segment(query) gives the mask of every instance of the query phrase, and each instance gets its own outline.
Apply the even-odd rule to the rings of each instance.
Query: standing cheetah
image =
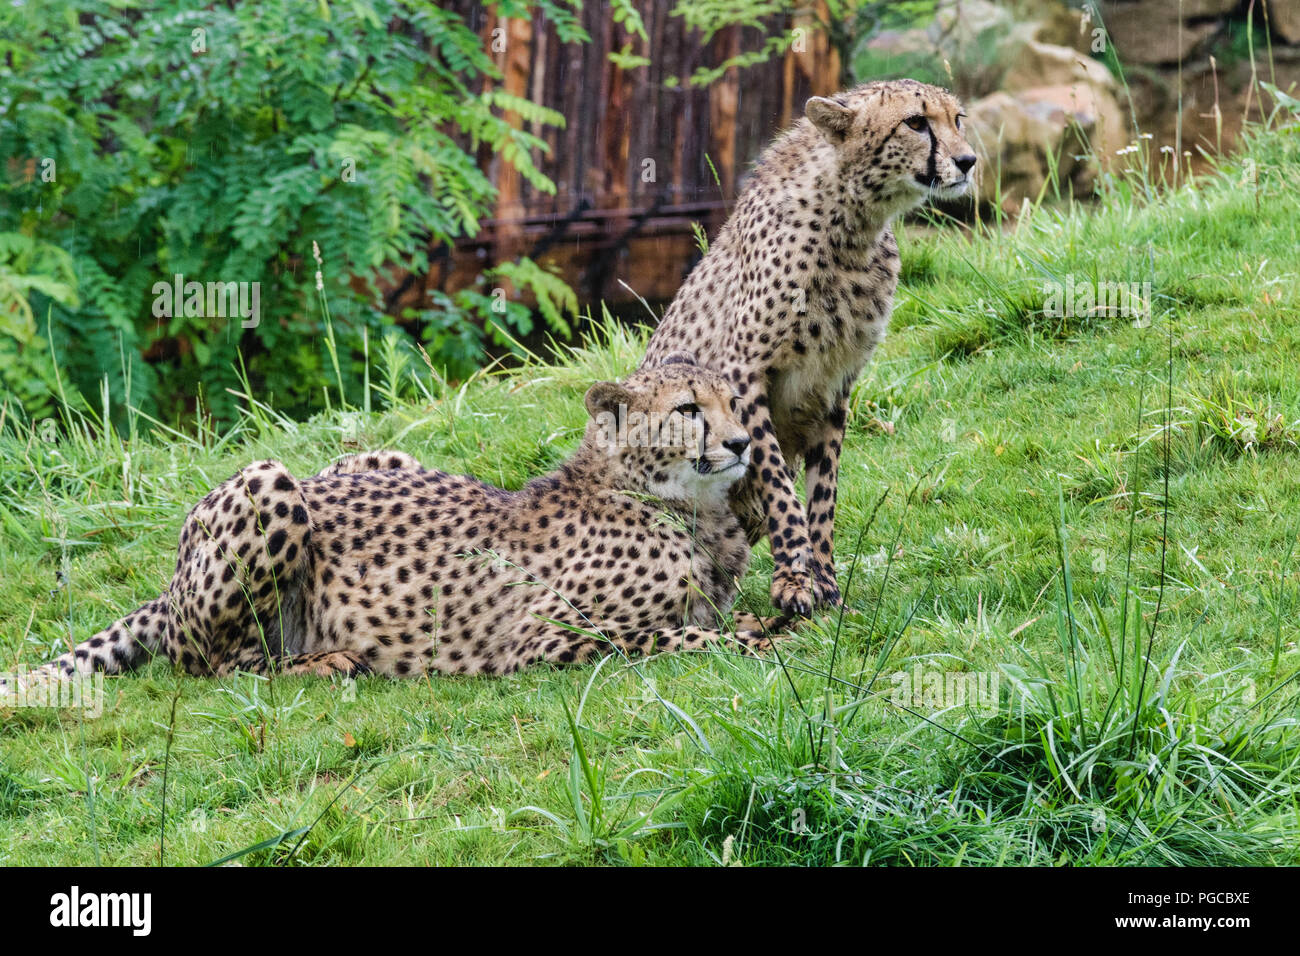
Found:
[[[884,336],[899,275],[898,249],[890,224],[895,217],[932,197],[951,199],[965,194],[976,159],[961,132],[961,106],[948,91],[909,80],[867,84],[829,98],[812,97],[801,120],[761,154],[754,175],[705,258],[690,274],[650,340],[645,361],[650,366],[675,350],[690,349],[704,365],[723,371],[741,393],[741,417],[753,439],[751,470],[733,492],[733,502],[751,544],[769,534],[773,553],[772,604],[784,611],[807,615],[816,603],[838,605],[832,538],[839,461],[852,385]],[[801,459],[806,469],[807,519],[795,494],[795,471]]]
[[[675,354],[619,384],[597,382],[585,396],[591,417],[580,447],[558,470],[512,493],[465,477],[425,469],[407,455],[390,452],[353,456],[310,478],[297,480],[276,460],[251,464],[207,495],[189,514],[181,532],[175,575],[165,592],[42,669],[48,674],[127,670],[160,650],[191,673],[224,675],[235,671],[295,673],[508,673],[535,661],[580,662],[616,649],[627,653],[695,649],[723,638],[718,627],[750,558],[748,543],[728,501],[728,490],[749,466],[750,440],[736,414],[734,389],[726,378]],[[750,651],[769,646],[769,622],[738,614],[734,638]]]

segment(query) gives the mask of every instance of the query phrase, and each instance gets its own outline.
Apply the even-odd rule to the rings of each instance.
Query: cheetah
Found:
[[[166,591],[43,668],[46,677],[131,669],[159,650],[191,674],[224,676],[236,671],[351,675],[370,672],[399,677],[436,673],[505,674],[535,662],[579,663],[610,652],[641,653],[699,649],[725,638],[720,628],[748,564],[749,548],[727,493],[749,466],[751,441],[735,410],[735,391],[725,376],[697,366],[690,355],[674,354],[618,383],[598,382],[585,393],[589,419],[579,450],[555,471],[511,492],[466,477],[426,469],[407,454],[384,452],[351,456],[313,476],[298,481],[275,459],[250,464],[204,497],[183,522],[175,573]],[[734,618],[734,640],[746,653],[769,649],[778,621],[740,614]]]
[[[891,221],[929,198],[954,199],[967,192],[976,158],[961,131],[962,107],[948,91],[910,80],[866,84],[829,98],[811,97],[803,117],[761,154],[752,177],[708,253],[686,279],[649,341],[645,361],[650,366],[676,350],[694,351],[701,363],[727,374],[741,395],[741,418],[753,439],[751,467],[731,498],[751,544],[770,536],[774,567],[770,595],[775,608],[800,615],[842,602],[834,568],[833,529],[839,465],[851,388],[884,337],[899,275],[899,256]],[[799,462],[805,467],[806,517],[794,490]]]

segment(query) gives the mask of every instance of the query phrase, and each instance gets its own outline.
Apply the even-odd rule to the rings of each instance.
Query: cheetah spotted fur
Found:
[[[408,455],[392,452],[352,456],[309,478],[297,480],[276,460],[253,463],[206,495],[184,521],[175,573],[166,591],[42,669],[45,677],[130,669],[159,651],[191,673],[225,675],[235,671],[330,674],[508,673],[534,662],[575,663],[614,651],[637,653],[698,649],[725,638],[719,629],[748,561],[749,547],[726,494],[749,465],[749,438],[736,413],[734,389],[725,377],[694,365],[689,355],[673,355],[622,383],[596,383],[585,396],[591,418],[578,451],[557,470],[512,493],[469,478],[426,469]],[[732,638],[746,651],[763,651],[775,636],[774,621],[736,614]],[[650,431],[635,442],[607,427],[612,415],[637,416],[650,422]]]
[[[753,439],[751,468],[733,490],[733,503],[751,544],[768,535],[773,553],[772,603],[783,611],[807,615],[815,605],[840,604],[834,566],[833,528],[839,465],[851,388],[884,336],[899,275],[898,249],[890,224],[895,217],[930,198],[954,199],[966,192],[975,158],[961,131],[961,105],[948,91],[909,80],[867,84],[831,97],[809,99],[802,119],[761,154],[751,180],[706,256],[690,274],[648,343],[647,366],[682,348],[729,377],[740,394],[742,420]],[[795,493],[796,468],[805,467],[806,515]]]

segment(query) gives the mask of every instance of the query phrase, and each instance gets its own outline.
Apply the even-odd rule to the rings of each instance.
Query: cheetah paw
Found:
[[[771,651],[776,641],[790,638],[790,634],[782,629],[790,619],[785,616],[760,619],[761,630],[736,630],[735,635],[736,640],[746,652],[757,655],[761,655]]]
[[[842,596],[832,569],[822,567],[814,568],[813,577],[813,588],[816,606],[839,610],[843,603]]]
[[[752,631],[763,633],[778,631],[787,626],[793,618],[788,614],[774,615],[763,617],[747,612],[739,612],[734,615],[733,620],[734,630],[738,632],[747,632]]]
[[[813,594],[808,575],[778,570],[773,575],[771,590],[771,601],[774,606],[783,612],[800,616],[807,616],[811,614],[813,606]]]
[[[319,677],[328,677],[336,675],[355,677],[370,673],[372,668],[359,656],[349,651],[335,651],[314,654],[287,669],[285,674],[307,674]]]

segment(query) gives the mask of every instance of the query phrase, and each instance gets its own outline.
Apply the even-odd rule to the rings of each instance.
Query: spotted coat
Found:
[[[750,554],[726,493],[749,465],[749,438],[734,409],[735,393],[725,377],[692,364],[689,356],[672,355],[621,384],[597,382],[586,395],[591,418],[579,450],[557,470],[512,493],[468,477],[429,470],[404,453],[386,452],[353,456],[301,481],[274,459],[253,463],[213,490],[189,514],[181,530],[175,574],[164,592],[46,667],[46,674],[127,670],[159,651],[193,674],[279,671],[316,673],[373,671],[395,676],[441,673],[500,674],[540,661],[568,663],[615,651],[629,654],[699,648],[729,639],[748,652],[768,648],[775,622],[737,614],[724,636],[722,628]],[[654,424],[635,441],[608,424],[637,414]]]
[[[701,363],[726,373],[740,393],[742,418],[754,441],[749,475],[733,489],[733,503],[751,543],[770,536],[774,562],[771,601],[784,612],[808,613],[816,603],[836,605],[841,601],[834,568],[833,528],[839,465],[852,386],[885,335],[899,274],[899,255],[891,220],[930,197],[955,198],[966,191],[975,159],[960,129],[961,105],[946,91],[912,80],[868,84],[832,97],[809,99],[803,118],[764,151],[731,216],[699,265],[691,272],[650,340],[645,361],[650,366],[672,351],[691,349]],[[796,468],[805,466],[806,514],[795,493]]]

